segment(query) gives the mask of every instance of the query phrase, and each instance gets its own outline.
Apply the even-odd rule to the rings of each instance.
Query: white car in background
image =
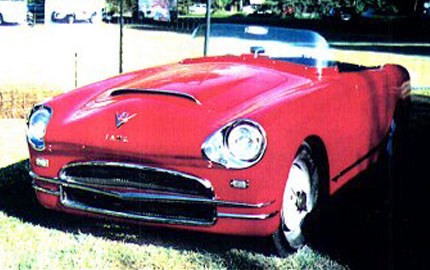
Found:
[[[50,18],[52,22],[56,22],[60,21],[69,23],[70,25],[76,21],[87,21],[91,23],[97,18],[101,19],[102,11],[105,2],[101,0],[46,0],[45,3],[45,18]]]
[[[192,14],[205,14],[206,12],[206,4],[200,3],[194,3],[193,5],[189,6],[189,13]]]
[[[27,18],[27,0],[0,0],[0,25],[6,23],[11,23],[26,24]]]

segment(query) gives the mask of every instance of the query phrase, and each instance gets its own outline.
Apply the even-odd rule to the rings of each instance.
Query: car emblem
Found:
[[[118,128],[122,126],[122,125],[126,123],[135,116],[137,115],[135,114],[130,115],[128,112],[123,112],[119,114],[120,113],[116,112],[116,127]]]

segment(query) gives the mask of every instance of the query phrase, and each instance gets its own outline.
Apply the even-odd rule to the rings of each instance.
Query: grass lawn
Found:
[[[426,56],[403,55],[392,53],[362,51],[342,50],[333,50],[334,58],[340,61],[358,64],[366,66],[375,66],[387,64],[398,64],[404,66],[409,71],[411,78],[411,84],[413,88],[419,88],[426,87],[430,89],[430,72],[430,57]]]
[[[192,250],[184,250],[148,244],[142,245],[110,240],[89,234],[79,233],[73,234],[58,230],[46,228],[24,222],[16,218],[8,216],[0,212],[0,269],[139,269],[344,269],[327,258],[321,256],[309,249],[305,248],[285,259],[260,255],[237,249],[216,253]]]

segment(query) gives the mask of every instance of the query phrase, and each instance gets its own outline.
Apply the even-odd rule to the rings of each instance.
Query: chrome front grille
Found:
[[[133,164],[112,162],[82,162],[67,165],[60,171],[60,180],[64,183],[61,192],[61,201],[64,206],[81,210],[116,216],[140,219],[144,221],[156,221],[175,224],[204,225],[211,225],[216,222],[217,208],[212,202],[215,196],[209,181],[175,171]]]
[[[167,223],[172,223],[196,225],[212,225],[216,219],[216,206],[212,204],[199,204],[187,202],[183,202],[164,200],[129,200],[90,191],[74,188],[64,187],[62,190],[62,201],[66,206],[73,207],[85,206],[86,208],[103,209],[101,213],[105,214],[114,213],[125,213],[130,217],[143,217],[142,220],[158,220],[162,219]]]
[[[148,192],[166,193],[173,194],[188,195],[211,199],[215,196],[210,183],[206,180],[174,171],[132,164],[117,163],[111,162],[87,162],[83,163],[76,163],[68,165],[61,170],[60,179],[70,183],[79,184],[95,187],[102,188],[136,189]]]

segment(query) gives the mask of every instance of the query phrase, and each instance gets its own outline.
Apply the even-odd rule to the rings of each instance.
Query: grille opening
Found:
[[[83,164],[81,165],[66,167],[61,173],[61,178],[66,181],[91,186],[113,188],[129,188],[147,191],[163,192],[184,195],[189,195],[211,199],[215,197],[212,189],[206,186],[195,178],[186,176],[182,174],[169,171],[145,167],[129,167],[109,165],[87,165]]]
[[[91,207],[106,210],[137,215],[157,218],[170,219],[173,221],[193,221],[213,224],[216,219],[216,206],[208,204],[202,204],[184,203],[176,202],[142,201],[125,200],[101,194],[98,194],[91,192],[73,188],[63,187],[63,196],[69,201],[76,202]]]

